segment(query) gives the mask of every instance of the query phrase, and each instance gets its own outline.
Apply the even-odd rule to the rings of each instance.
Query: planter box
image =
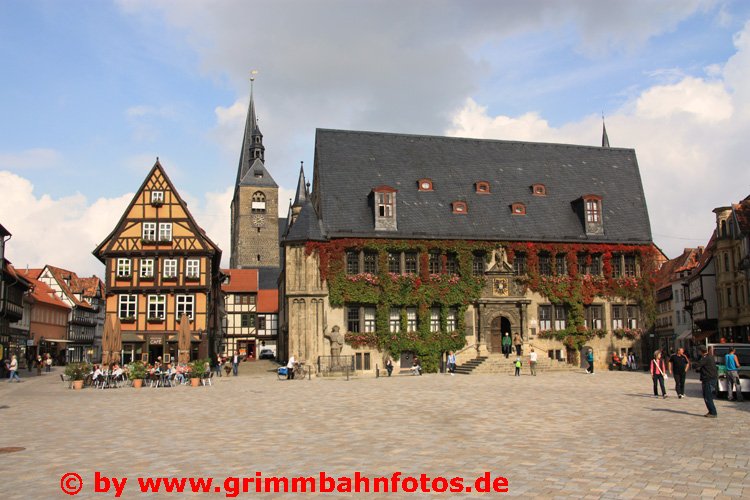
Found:
[[[72,385],[73,389],[77,390],[81,390],[83,387],[84,380],[74,380],[72,383]]]
[[[200,378],[191,378],[191,386],[194,387],[198,387],[200,384]]]
[[[143,381],[143,379],[135,379],[133,380],[132,381],[132,386],[137,389],[142,387]]]

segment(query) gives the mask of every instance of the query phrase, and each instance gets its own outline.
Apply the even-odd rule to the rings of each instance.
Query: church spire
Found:
[[[251,165],[257,160],[264,162],[265,149],[263,145],[263,136],[259,128],[255,110],[253,90],[255,75],[259,72],[256,70],[252,70],[250,79],[251,89],[247,117],[243,137],[242,146],[236,184],[239,184],[246,175]]]
[[[602,141],[602,147],[605,148],[610,148],[609,140],[608,137],[604,118],[604,114],[602,112],[602,122],[603,126]]]
[[[297,189],[295,199],[293,205],[295,207],[300,207],[307,199],[307,194],[306,183],[304,173],[303,163],[301,160],[300,165],[300,171]]]

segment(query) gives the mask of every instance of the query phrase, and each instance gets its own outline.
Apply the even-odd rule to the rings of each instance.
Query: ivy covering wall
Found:
[[[327,282],[330,306],[341,307],[347,304],[375,305],[376,309],[375,333],[346,333],[346,341],[355,348],[365,345],[376,347],[398,357],[402,351],[417,352],[426,371],[436,371],[442,353],[465,347],[465,313],[467,306],[480,298],[486,279],[471,273],[476,252],[488,253],[500,247],[505,249],[509,263],[513,263],[517,253],[522,252],[526,255],[527,273],[516,278],[525,288],[539,293],[552,303],[567,306],[568,319],[565,330],[552,332],[550,336],[578,349],[599,332],[584,328],[584,306],[592,303],[595,297],[623,297],[639,305],[648,325],[655,318],[653,277],[655,250],[650,246],[583,244],[562,244],[434,240],[340,239],[327,242],[307,242],[306,255],[317,253],[321,278]],[[347,250],[378,252],[378,272],[347,275],[345,258]],[[415,274],[388,273],[388,252],[419,252],[419,272]],[[611,259],[616,254],[636,255],[640,264],[640,277],[613,277]],[[539,252],[546,252],[553,256],[565,253],[567,261],[567,273],[563,275],[542,276],[539,272]],[[429,251],[441,251],[443,270],[447,253],[452,252],[457,256],[458,274],[429,274]],[[578,254],[584,254],[590,263],[592,254],[602,256],[602,276],[578,275]],[[389,320],[391,307],[401,310],[400,333],[390,333]],[[407,331],[406,307],[417,307],[418,326],[416,331]],[[430,332],[430,311],[433,306],[440,309],[440,331]],[[447,332],[447,318],[452,307],[456,312],[456,330]],[[622,333],[631,336],[633,332]]]

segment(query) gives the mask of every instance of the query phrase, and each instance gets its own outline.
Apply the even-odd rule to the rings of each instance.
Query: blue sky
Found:
[[[54,264],[87,273],[102,272],[90,251],[109,232],[158,155],[200,223],[228,254],[229,194],[235,175],[252,68],[260,70],[254,94],[267,150],[267,166],[283,189],[281,206],[295,185],[301,159],[311,173],[315,127],[471,136],[598,145],[601,135],[601,111],[605,112],[612,145],[637,149],[656,242],[672,257],[684,247],[705,244],[713,224],[711,208],[740,200],[750,193],[744,139],[750,129],[748,102],[750,79],[743,71],[750,2],[713,0],[522,2],[396,1],[344,2],[334,0],[265,2],[237,1],[8,1],[0,2],[0,59],[4,62],[0,85],[0,191],[13,193],[0,202],[0,222],[15,234],[8,255],[18,266]]]

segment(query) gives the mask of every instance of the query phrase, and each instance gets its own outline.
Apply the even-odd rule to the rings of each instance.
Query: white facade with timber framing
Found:
[[[161,356],[164,361],[177,357],[177,332],[180,318],[183,313],[188,315],[191,321],[192,338],[191,359],[208,356],[214,352],[220,336],[220,320],[218,312],[220,290],[219,269],[221,251],[198,226],[158,159],[115,228],[92,253],[106,265],[106,312],[118,316],[122,325],[123,361],[138,359],[150,362]]]

